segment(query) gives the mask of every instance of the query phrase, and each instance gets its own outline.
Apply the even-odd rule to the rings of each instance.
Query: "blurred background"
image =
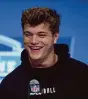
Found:
[[[23,38],[21,24],[21,17],[22,11],[26,9],[26,8],[37,7],[47,7],[55,9],[61,16],[60,34],[60,38],[59,38],[57,43],[64,43],[68,44],[71,56],[72,57],[78,60],[88,64],[88,0],[12,0],[0,0],[0,80],[2,80],[4,76],[5,76],[17,67],[20,63],[20,54],[23,49]]]

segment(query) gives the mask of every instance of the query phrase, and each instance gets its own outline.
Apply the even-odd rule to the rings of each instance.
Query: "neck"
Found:
[[[37,68],[47,68],[53,66],[54,66],[54,64],[58,61],[58,57],[54,52],[54,54],[46,59],[38,60],[30,60],[30,61],[32,65],[32,67]]]

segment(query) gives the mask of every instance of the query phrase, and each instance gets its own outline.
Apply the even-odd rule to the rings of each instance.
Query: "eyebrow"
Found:
[[[42,32],[37,32],[40,33],[48,33],[44,31],[40,31]]]
[[[27,31],[23,31],[23,33],[32,33],[28,31]]]
[[[41,34],[46,34],[48,32],[41,31],[37,33]],[[33,33],[29,31],[25,31],[22,33],[29,33],[33,34]]]

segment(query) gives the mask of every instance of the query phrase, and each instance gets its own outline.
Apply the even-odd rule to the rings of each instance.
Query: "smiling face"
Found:
[[[24,34],[23,32],[24,40],[24,45],[26,50],[28,51],[29,57],[31,60],[42,60],[51,59],[52,55],[53,57],[54,51],[54,42],[55,44],[58,38],[58,33],[52,34],[52,33],[49,28],[49,24],[45,23],[47,24],[42,24],[44,23],[40,24],[36,26],[33,27],[33,26],[28,25],[24,26],[24,31],[23,29]]]

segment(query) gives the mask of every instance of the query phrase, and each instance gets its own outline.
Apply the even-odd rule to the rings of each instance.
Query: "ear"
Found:
[[[55,33],[54,36],[54,45],[56,43],[59,37],[59,33]]]

